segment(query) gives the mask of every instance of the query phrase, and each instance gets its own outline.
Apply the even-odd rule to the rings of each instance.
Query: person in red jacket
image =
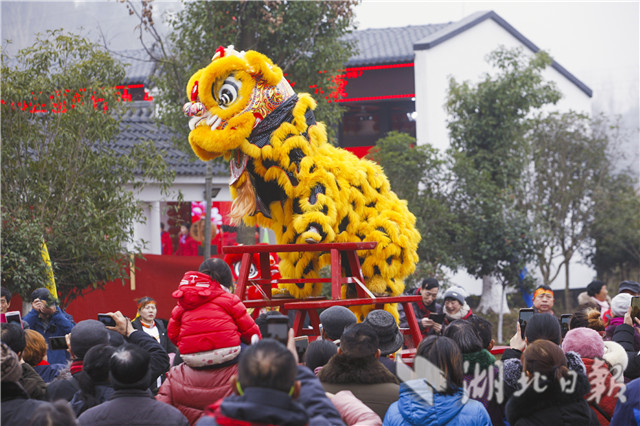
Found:
[[[198,247],[199,243],[191,236],[189,230],[191,226],[187,224],[183,224],[180,228],[179,240],[179,244],[178,248],[175,253],[175,255],[182,256],[198,256]]]
[[[212,281],[209,275],[195,271],[189,271],[183,276],[178,289],[171,294],[177,301],[167,327],[167,332],[171,341],[177,345],[184,362],[193,367],[199,367],[227,362],[239,356],[241,342],[249,344],[253,335],[261,336],[259,328],[248,314],[244,305],[236,295],[225,291],[219,283]]]
[[[161,254],[164,255],[172,255],[173,253],[173,245],[171,237],[169,233],[170,232],[165,231],[165,227],[164,223],[161,223]]]

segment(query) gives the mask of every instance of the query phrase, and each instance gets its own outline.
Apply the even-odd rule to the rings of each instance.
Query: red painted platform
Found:
[[[315,336],[320,334],[318,310],[337,305],[345,306],[366,305],[375,305],[376,309],[381,309],[385,303],[399,303],[403,305],[409,325],[409,329],[400,329],[409,337],[414,348],[422,338],[414,313],[412,302],[420,300],[420,296],[377,297],[366,288],[357,251],[374,249],[377,242],[362,242],[360,243],[337,243],[235,246],[222,248],[225,253],[242,254],[242,263],[236,286],[236,293],[247,307],[259,308],[254,311],[254,316],[257,316],[260,308],[269,307],[277,307],[284,315],[290,310],[297,310],[294,326],[296,336],[304,335]],[[272,279],[269,266],[269,254],[284,252],[329,252],[331,257],[331,278]],[[274,297],[271,291],[271,284],[319,283],[317,282],[331,282],[331,299],[319,298],[299,299]],[[260,279],[248,279],[253,253],[259,253],[261,275]],[[351,283],[356,284],[357,298],[341,299],[341,285]],[[260,286],[264,300],[246,300],[246,290],[248,285]],[[351,276],[343,276],[342,259],[346,259],[348,268],[351,272]],[[305,329],[303,325],[307,314],[313,329]]]

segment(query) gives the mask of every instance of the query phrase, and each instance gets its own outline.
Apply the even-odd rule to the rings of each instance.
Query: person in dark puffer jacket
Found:
[[[134,344],[128,343],[119,347],[109,360],[109,367],[110,379],[114,392],[108,401],[87,410],[79,416],[78,421],[80,425],[97,426],[120,425],[162,425],[185,426],[189,424],[187,420],[177,408],[155,400],[149,388],[154,376],[151,367],[152,358],[147,350]],[[154,344],[166,355],[164,351],[156,341],[145,333],[135,330],[129,322],[126,329],[133,334],[142,335],[152,340]]]
[[[76,417],[81,415],[85,411],[108,400],[112,395],[114,391],[109,380],[109,362],[110,358],[117,349],[109,345],[99,345],[91,348],[84,357],[83,370],[74,376],[79,383],[80,389],[74,395],[70,403],[70,405]]]
[[[567,366],[566,359],[561,349],[553,342],[539,339],[526,347],[522,360],[526,377],[530,379],[539,373],[538,390],[531,381],[528,386],[520,395],[514,394],[506,404],[506,416],[510,426],[545,425],[553,425],[598,426],[599,422],[594,412],[590,409],[584,397],[589,391],[589,383],[585,375],[577,373],[572,374]],[[568,381],[576,380],[574,388],[567,386],[563,389],[560,383],[561,379]]]
[[[22,425],[27,424],[30,418],[38,407],[47,403],[43,401],[31,399],[23,387],[19,384],[19,380],[22,374],[22,370],[19,358],[16,353],[3,342],[0,345],[0,363],[1,371],[0,375],[1,385],[0,394],[1,398],[0,413],[2,419],[2,423],[8,425]]]
[[[631,309],[630,307],[624,317],[624,323],[619,325],[616,329],[611,340],[621,345],[626,352],[628,359],[628,364],[624,372],[624,376],[626,380],[632,380],[640,377],[640,353],[635,351],[633,346],[634,330],[634,319],[637,326],[640,326],[640,319],[635,319],[631,317]]]
[[[529,322],[525,331],[525,340],[521,340],[520,327],[516,322],[516,334],[511,338],[510,345],[511,347],[505,351],[502,357],[503,367],[505,398],[508,399],[516,390],[518,385],[518,381],[523,371],[521,362],[522,352],[527,345],[541,339],[551,341],[559,346],[561,342],[561,332],[560,325],[554,315],[535,314]],[[586,375],[586,368],[579,354],[572,352],[566,352],[565,355],[567,364],[569,369],[581,374]]]
[[[233,380],[234,395],[225,398],[211,405],[207,411],[207,416],[201,418],[197,425],[202,426],[227,425],[262,425],[305,426],[310,423],[310,417],[306,410],[297,400],[300,390],[301,383],[296,380],[297,372],[295,358],[284,345],[272,339],[265,339],[253,345],[243,352],[240,358],[237,378]]]

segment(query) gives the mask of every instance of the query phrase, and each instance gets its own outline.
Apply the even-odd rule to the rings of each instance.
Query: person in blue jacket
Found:
[[[75,324],[72,317],[56,305],[56,302],[47,288],[38,288],[32,292],[31,296],[32,304],[32,309],[23,319],[28,323],[30,328],[42,334],[48,344],[47,359],[50,364],[62,364],[66,363],[69,356],[68,352],[62,349],[52,350],[49,341],[50,337],[64,336],[70,333]]]
[[[636,424],[640,424],[640,378],[637,378],[628,383],[624,394],[626,399],[625,402],[618,401],[616,405],[610,425],[613,426],[619,426]]]
[[[442,380],[431,384],[424,376],[439,378],[438,372],[427,373],[418,371],[418,374],[423,373],[423,377],[406,381],[400,384],[399,400],[391,404],[384,418],[383,426],[408,425],[441,425],[458,426],[491,425],[491,419],[484,406],[479,402],[466,397],[463,390],[463,380],[464,376],[462,356],[460,349],[454,341],[447,337],[432,335],[423,340],[418,347],[416,354],[416,361],[421,357],[432,363],[427,368],[439,368]],[[420,369],[421,363],[416,362],[417,368]]]

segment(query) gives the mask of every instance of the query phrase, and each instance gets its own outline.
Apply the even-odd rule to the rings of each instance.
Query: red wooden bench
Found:
[[[372,294],[365,286],[357,251],[374,249],[377,242],[361,242],[359,243],[337,243],[266,245],[224,246],[224,253],[242,254],[241,266],[235,293],[248,308],[256,308],[253,313],[254,318],[258,316],[260,307],[276,307],[284,314],[293,309],[297,311],[293,326],[296,336],[304,335],[315,336],[320,334],[318,309],[323,309],[335,305],[348,306],[373,304],[377,309],[381,309],[385,303],[402,303],[408,321],[409,329],[401,329],[404,334],[410,336],[414,348],[422,338],[414,313],[412,302],[421,300],[421,296],[388,296],[378,297]],[[298,252],[310,252],[329,252],[331,257],[331,278],[272,279],[270,271],[269,253]],[[331,282],[331,299],[315,297],[304,299],[284,298],[272,295],[271,284],[324,283]],[[252,254],[259,253],[261,275],[259,279],[248,280]],[[341,285],[355,283],[358,298],[341,299]],[[247,285],[259,286],[264,300],[245,300]],[[342,261],[344,257],[351,275],[342,276]],[[313,329],[305,329],[303,325],[307,314]]]

